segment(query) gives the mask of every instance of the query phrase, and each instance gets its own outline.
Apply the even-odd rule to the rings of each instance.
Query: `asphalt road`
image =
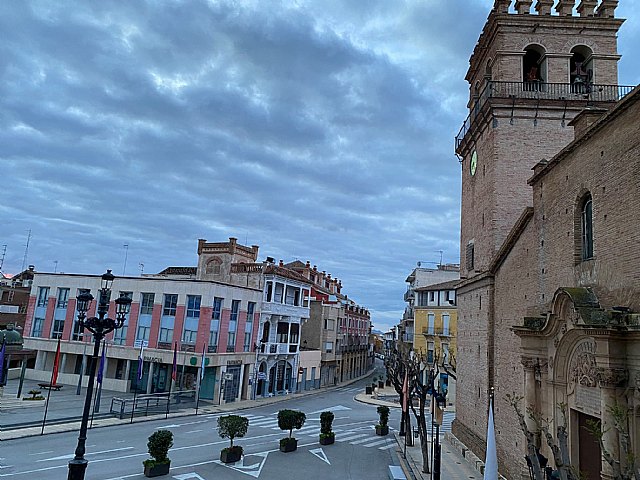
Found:
[[[220,438],[217,433],[217,415],[200,415],[89,430],[86,457],[89,461],[86,479],[99,480],[142,479],[142,461],[148,457],[146,443],[149,435],[158,429],[165,428],[174,432],[174,445],[169,454],[172,461],[170,477],[179,480],[245,479],[249,477],[265,479],[300,479],[303,475],[324,478],[381,480],[388,478],[388,465],[398,463],[393,436],[380,437],[375,435],[374,426],[378,418],[375,406],[356,402],[353,397],[364,388],[365,381],[306,397],[293,397],[280,403],[234,412],[249,417],[250,423],[248,434],[234,443],[244,446],[245,455],[241,462],[226,466],[219,461],[220,450],[228,445],[228,440]],[[5,441],[0,447],[0,478],[17,479],[67,479],[68,462],[73,456],[77,439],[77,432]],[[298,451],[290,453],[279,453],[279,440],[288,434],[277,427],[277,411],[283,408],[302,410],[308,417],[301,431],[293,431],[298,441]],[[330,409],[335,415],[333,429],[336,433],[336,444],[328,446],[319,445],[319,414]],[[390,426],[398,426],[399,411],[392,408]]]

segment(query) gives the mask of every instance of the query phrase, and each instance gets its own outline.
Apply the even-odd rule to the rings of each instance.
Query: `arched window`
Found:
[[[593,258],[593,232],[592,209],[592,198],[590,194],[584,196],[581,205],[581,260],[587,260]]]
[[[593,71],[592,52],[589,47],[583,45],[579,45],[572,48],[571,52],[572,56],[570,62],[570,80],[572,93],[588,93],[590,90],[590,86],[593,82]]]
[[[222,261],[218,258],[214,258],[207,263],[206,268],[206,272],[207,274],[218,275],[221,273],[221,267]]]
[[[542,91],[546,76],[546,66],[545,49],[539,45],[529,45],[524,49],[525,53],[523,60],[523,73],[524,89],[530,91]]]

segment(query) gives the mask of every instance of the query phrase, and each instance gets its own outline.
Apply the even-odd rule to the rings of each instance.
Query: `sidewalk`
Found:
[[[46,399],[50,391],[38,387],[38,381],[25,380],[20,397],[29,397],[29,390],[40,390],[45,400],[28,401],[17,398],[18,380],[9,380],[0,399],[0,441],[41,435]],[[79,431],[86,394],[86,388],[81,389],[80,395],[76,394],[77,386],[66,385],[59,391],[51,391],[47,413],[47,418],[44,434],[74,431]],[[248,409],[256,406],[267,405],[305,396],[321,393],[352,384],[373,374],[373,370],[363,376],[334,386],[291,394],[269,397],[260,397],[255,400],[241,400],[220,405],[212,405],[210,401],[203,400],[199,402],[198,414],[211,414]],[[130,393],[102,390],[99,412],[94,415],[92,428],[119,425],[131,423],[131,416],[120,419],[109,411],[113,397],[130,399],[134,396]],[[138,412],[132,421],[137,422],[195,415],[195,401],[170,404],[170,413],[157,413],[141,416]]]

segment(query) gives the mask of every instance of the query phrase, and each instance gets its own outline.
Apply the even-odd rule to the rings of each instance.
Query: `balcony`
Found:
[[[445,329],[426,328],[422,329],[422,334],[425,336],[430,336],[449,337],[451,336],[451,332],[449,328]]]
[[[407,290],[404,295],[404,301],[407,302],[414,299],[415,297],[415,292],[412,290]]]
[[[276,354],[294,354],[298,352],[298,344],[280,343],[265,343],[261,344],[260,351],[261,353]]]
[[[467,133],[473,129],[475,119],[482,114],[486,114],[486,106],[492,104],[492,99],[509,101],[501,102],[502,106],[515,106],[517,99],[519,105],[532,101],[534,106],[546,101],[561,101],[573,104],[578,103],[578,107],[595,102],[617,102],[633,90],[634,86],[627,86],[592,84],[551,83],[533,82],[515,82],[489,81],[472,107],[469,115],[463,124],[455,139],[455,147],[457,152],[464,142]]]

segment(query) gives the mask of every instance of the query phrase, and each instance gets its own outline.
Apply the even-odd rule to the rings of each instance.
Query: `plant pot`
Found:
[[[367,395],[371,395],[372,393],[372,387],[370,386],[366,386],[365,389],[365,391]]]
[[[286,453],[291,452],[297,450],[297,439],[293,438],[285,438],[280,441],[280,451]]]
[[[378,388],[382,389],[383,387],[384,389],[384,383],[383,381],[379,381],[378,384]]]
[[[322,435],[320,436],[319,443],[322,445],[329,445],[334,444],[335,440],[335,435],[333,432],[327,436],[323,437]]]
[[[387,379],[389,380],[386,380],[386,386],[391,386],[391,380]]]
[[[376,435],[383,436],[388,435],[389,431],[389,427],[386,425],[384,426],[376,425]]]
[[[144,477],[155,477],[169,474],[170,466],[170,461],[165,463],[144,464]]]
[[[235,446],[231,448],[226,448],[221,451],[220,457],[220,461],[224,463],[234,463],[240,460],[242,456],[243,450],[242,446]]]

